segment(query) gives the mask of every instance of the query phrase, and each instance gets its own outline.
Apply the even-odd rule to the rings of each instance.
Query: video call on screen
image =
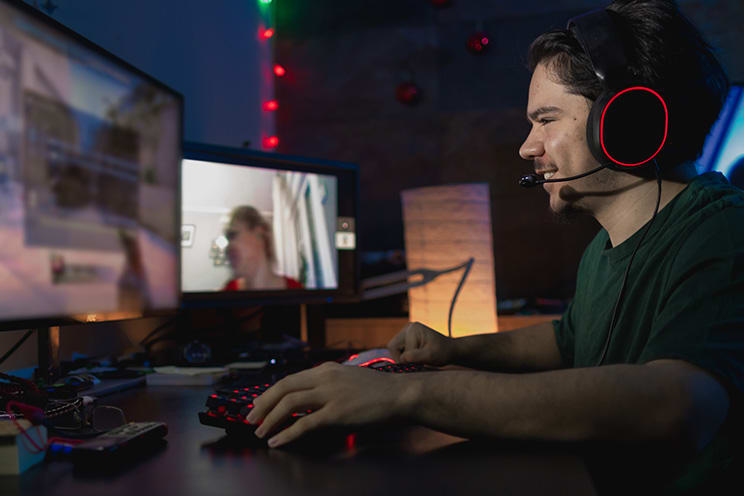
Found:
[[[338,285],[338,255],[335,234],[338,217],[337,178],[331,175],[293,171],[276,170],[258,167],[186,159],[182,167],[182,288],[184,292],[242,291],[337,289]]]

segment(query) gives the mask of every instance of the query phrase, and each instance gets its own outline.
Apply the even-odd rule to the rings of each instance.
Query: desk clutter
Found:
[[[74,460],[85,460],[87,464],[105,462],[113,456],[118,456],[144,446],[153,441],[162,439],[167,433],[167,425],[161,422],[128,422],[124,412],[116,407],[99,404],[98,398],[90,392],[102,392],[106,394],[136,385],[144,385],[144,374],[139,374],[140,381],[132,377],[111,379],[115,388],[106,388],[107,383],[92,374],[80,373],[50,385],[38,385],[33,381],[6,374],[0,374],[0,409],[0,475],[18,475],[48,457],[69,456]],[[131,374],[124,372],[118,376]]]

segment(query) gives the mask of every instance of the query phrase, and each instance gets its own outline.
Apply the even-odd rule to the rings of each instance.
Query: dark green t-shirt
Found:
[[[630,363],[641,364],[658,359],[682,359],[711,372],[720,379],[731,395],[739,396],[744,390],[744,192],[730,185],[721,173],[711,172],[698,176],[663,209],[658,213],[633,261],[604,364]],[[585,250],[579,265],[575,296],[560,321],[554,321],[555,334],[566,367],[584,367],[596,365],[604,347],[613,310],[630,256],[644,233],[645,226],[620,245],[612,247],[607,233],[603,228]]]

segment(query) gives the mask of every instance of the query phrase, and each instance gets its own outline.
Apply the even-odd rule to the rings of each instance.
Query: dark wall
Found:
[[[275,90],[280,103],[277,124],[281,152],[355,162],[361,166],[360,250],[374,251],[404,248],[399,192],[407,188],[459,182],[488,182],[491,186],[497,295],[499,299],[536,296],[569,298],[573,294],[576,270],[582,251],[600,227],[593,219],[584,219],[574,225],[556,225],[548,214],[547,197],[542,189],[524,190],[515,184],[518,177],[531,171],[532,163],[521,160],[517,150],[530,129],[524,117],[530,76],[525,66],[527,47],[536,36],[549,29],[563,27],[569,17],[606,3],[586,0],[499,0],[452,0],[449,7],[436,8],[428,0],[330,1],[283,0],[274,4],[277,33],[274,59],[288,69],[287,77],[277,81]],[[738,0],[730,2],[681,2],[687,11],[702,19],[701,28],[715,42],[744,45],[738,26],[732,23],[743,11]],[[394,98],[398,84],[411,79],[423,91],[418,106],[403,105]],[[480,30],[492,40],[485,54],[473,55],[464,48],[467,38]],[[718,13],[712,13],[708,4],[717,4]]]

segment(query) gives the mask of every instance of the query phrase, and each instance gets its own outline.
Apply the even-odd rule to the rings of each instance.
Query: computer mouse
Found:
[[[370,366],[374,364],[385,363],[397,363],[392,358],[391,354],[387,348],[375,348],[369,350],[363,351],[357,354],[350,356],[346,361],[342,362],[343,365],[360,366]]]

